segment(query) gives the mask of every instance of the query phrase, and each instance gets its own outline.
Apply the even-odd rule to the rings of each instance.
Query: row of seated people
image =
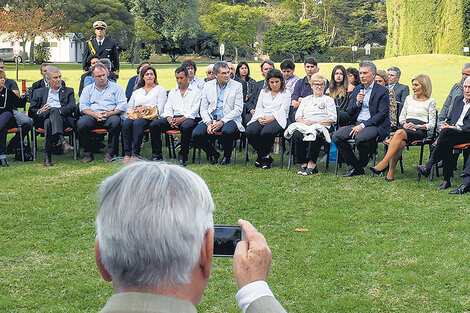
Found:
[[[220,131],[224,155],[221,164],[227,164],[230,160],[231,150],[237,131],[244,131],[242,116],[244,99],[242,85],[231,79],[230,65],[219,61],[213,68],[216,79],[203,84],[202,92],[199,86],[191,86],[188,69],[181,67],[175,71],[178,86],[170,92],[168,102],[165,90],[157,84],[155,69],[150,66],[144,67],[141,72],[137,90],[132,93],[129,103],[125,99],[122,88],[107,79],[109,70],[101,64],[93,68],[93,84],[85,88],[80,99],[80,111],[82,115],[76,124],[85,152],[84,163],[91,162],[94,158],[91,146],[91,128],[103,127],[109,130],[109,144],[105,162],[109,162],[117,153],[118,139],[122,116],[128,109],[136,114],[136,118],[128,118],[122,122],[125,159],[126,163],[138,156],[144,130],[150,127],[152,135],[152,149],[155,160],[162,159],[160,134],[169,129],[182,129],[182,148],[178,159],[183,166],[186,162],[191,137],[197,145],[204,149],[211,163],[217,163],[219,156],[211,141],[211,135]],[[316,161],[322,140],[330,141],[331,125],[337,122],[339,109],[333,98],[324,95],[328,81],[324,75],[316,73],[311,76],[309,83],[313,94],[305,96],[305,91],[298,92],[305,84],[301,79],[295,84],[293,95],[286,87],[285,78],[280,71],[271,68],[266,71],[266,79],[256,96],[256,109],[244,112],[253,114],[246,124],[246,136],[257,152],[256,166],[269,168],[273,160],[269,155],[275,136],[284,131],[289,122],[289,111],[295,111],[295,123],[291,123],[285,135],[294,137],[296,161],[302,164],[298,174],[307,175],[317,172]],[[390,134],[390,90],[377,83],[381,78],[372,62],[363,62],[360,66],[360,85],[353,89],[346,112],[348,125],[335,132],[332,137],[343,158],[352,167],[342,176],[353,176],[363,174],[371,153],[376,147],[377,137],[380,141]],[[430,79],[425,75],[418,75],[412,80],[415,96],[407,97],[400,116],[400,123],[404,128],[398,131],[384,160],[371,170],[380,174],[390,168],[386,181],[392,181],[397,158],[406,143],[423,137],[435,125],[435,101],[430,98]],[[63,87],[59,69],[51,67],[47,74],[50,87],[34,93],[31,101],[30,116],[43,126],[52,130],[50,138],[61,141],[65,151],[74,149],[65,140],[61,131],[64,123],[72,124],[74,100],[71,88]],[[153,119],[139,118],[139,114],[148,115],[154,106],[163,118]],[[351,137],[355,139],[359,154],[359,159],[354,155],[348,141]],[[450,186],[450,178],[446,166],[444,171],[445,183],[443,188]],[[45,165],[52,164],[47,141]],[[456,122],[447,125],[454,127],[455,123],[464,121],[465,109]],[[52,122],[54,114],[61,116],[61,122]],[[65,94],[67,104],[62,108],[61,100]],[[344,68],[337,68],[332,72],[336,75],[338,69],[342,72],[344,81]],[[297,90],[299,107],[294,105]],[[428,165],[424,165],[423,174],[428,174]],[[427,109],[426,117],[420,107]],[[198,124],[199,117],[203,122]]]

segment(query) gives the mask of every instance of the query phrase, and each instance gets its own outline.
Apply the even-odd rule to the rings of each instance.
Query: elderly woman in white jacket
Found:
[[[296,122],[291,124],[285,133],[286,138],[293,137],[293,143],[295,146],[295,163],[300,163],[301,167],[297,174],[306,176],[317,173],[318,169],[316,164],[320,149],[327,142],[331,142],[329,134],[331,125],[337,121],[337,113],[335,103],[333,99],[323,93],[327,79],[322,73],[315,73],[311,79],[311,86],[314,94],[303,98],[298,108],[295,116]]]
[[[282,73],[278,70],[272,69],[267,73],[266,80],[266,85],[265,89],[261,90],[255,110],[251,120],[247,123],[246,134],[248,141],[257,152],[258,156],[255,162],[255,166],[267,169],[271,167],[273,160],[270,155],[270,151],[276,136],[282,133],[286,127],[289,108],[291,100],[291,94],[285,87],[284,79]]]

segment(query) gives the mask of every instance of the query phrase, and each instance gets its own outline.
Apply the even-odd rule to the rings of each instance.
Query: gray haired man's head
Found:
[[[214,204],[207,185],[197,174],[181,167],[160,162],[136,162],[121,169],[115,174],[103,181],[99,190],[100,202],[96,219],[97,237],[101,261],[116,286],[136,286],[140,288],[163,287],[189,283],[191,273],[198,261],[203,243],[208,230],[213,228],[213,218]]]
[[[377,73],[377,69],[374,63],[370,61],[362,61],[359,65],[360,69],[362,67],[369,67],[372,73],[375,74]]]
[[[223,68],[225,68],[229,69],[229,66],[227,62],[223,61],[217,61],[214,65],[213,70],[215,74],[219,74],[221,66]]]
[[[47,82],[50,79],[52,74],[55,73],[61,73],[60,69],[56,68],[58,67],[53,66],[49,66],[46,72],[46,76],[45,77]]]

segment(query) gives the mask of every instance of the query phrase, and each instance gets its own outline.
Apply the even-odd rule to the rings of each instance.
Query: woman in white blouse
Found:
[[[267,84],[265,89],[261,90],[255,110],[255,112],[251,119],[247,124],[246,133],[249,142],[257,152],[258,156],[254,166],[268,169],[271,167],[273,160],[269,153],[274,142],[276,136],[283,132],[287,124],[287,117],[291,100],[290,93],[285,88],[285,84],[283,76],[280,70],[272,69],[267,73],[266,80]]]
[[[335,102],[330,96],[324,95],[324,90],[327,79],[322,73],[317,73],[312,76],[310,83],[314,94],[303,98],[298,108],[295,116],[296,122],[301,124],[292,136],[292,140],[295,147],[295,163],[302,164],[297,174],[306,176],[318,173],[318,169],[316,163],[321,147],[325,145],[326,138],[320,130],[325,128],[330,131],[331,125],[337,121],[337,114]],[[306,130],[309,128],[300,126],[310,126],[314,125],[317,126],[318,131],[314,141],[304,141],[305,134],[302,129]]]
[[[382,161],[375,166],[370,168],[375,174],[381,174],[389,170],[385,179],[388,182],[393,181],[396,165],[401,157],[403,149],[406,147],[406,144],[417,140],[421,140],[428,137],[428,133],[434,130],[436,123],[436,101],[431,96],[432,88],[431,79],[426,74],[418,74],[412,80],[412,88],[415,95],[410,95],[406,98],[401,112],[399,118],[399,122],[402,128],[396,131],[390,142],[387,152]]]
[[[156,71],[152,66],[146,66],[140,70],[138,86],[137,88],[132,94],[127,106],[128,110],[135,108],[142,113],[148,112],[151,107],[156,107],[159,115],[163,112],[164,107],[167,97],[166,91],[162,86],[158,85]],[[132,120],[134,119],[127,118],[123,123],[122,129],[124,156],[124,163],[137,160],[139,156],[144,131],[149,127],[151,120],[143,119],[144,118]]]

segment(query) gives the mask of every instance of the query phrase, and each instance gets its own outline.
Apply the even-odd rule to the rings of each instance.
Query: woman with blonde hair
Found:
[[[409,95],[405,100],[403,108],[400,114],[399,121],[401,128],[397,130],[391,140],[386,154],[380,163],[374,167],[370,167],[371,171],[379,175],[389,170],[385,179],[388,183],[393,180],[396,166],[407,143],[426,138],[434,129],[436,124],[436,101],[431,97],[432,89],[431,80],[428,75],[423,74],[419,74],[412,78],[412,88],[415,95]]]

